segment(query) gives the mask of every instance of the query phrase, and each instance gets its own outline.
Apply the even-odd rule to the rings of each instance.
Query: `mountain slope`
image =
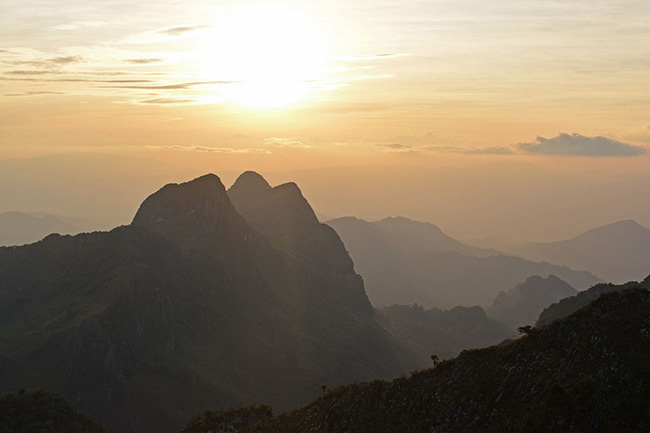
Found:
[[[607,281],[614,283],[622,283],[633,280],[640,280],[650,273],[650,229],[646,228],[631,220],[623,220],[590,230],[571,239],[549,243],[532,243],[523,245],[512,250],[512,252],[533,260],[546,261],[588,271]]]
[[[392,235],[396,241],[401,242],[401,248],[405,250],[418,251],[424,253],[447,252],[454,251],[468,256],[487,257],[502,254],[494,249],[487,249],[471,246],[456,240],[447,235],[438,227],[432,224],[413,220],[402,217],[389,217],[374,223]]]
[[[407,378],[350,385],[333,391],[303,408],[274,417],[267,408],[248,408],[222,413],[207,413],[191,422],[182,433],[201,433],[212,431],[246,432],[250,433],[349,432],[368,433],[402,431],[417,433],[446,432],[472,433],[477,432],[590,432],[599,433],[620,432],[643,433],[650,428],[650,348],[649,340],[650,293],[646,290],[630,290],[604,295],[588,307],[563,320],[554,323],[506,345],[462,353],[459,357]]]
[[[354,262],[356,270],[363,276],[367,292],[373,305],[379,306],[417,303],[427,307],[452,308],[458,305],[482,305],[488,307],[503,287],[511,287],[533,275],[547,276],[553,273],[577,288],[582,289],[601,281],[587,272],[577,272],[567,268],[546,263],[536,263],[519,258],[500,255],[485,257],[468,256],[456,251],[436,251],[433,246],[426,252],[419,247],[409,248],[412,242],[398,237],[377,224],[349,217],[327,221],[340,235]]]
[[[581,292],[574,296],[567,297],[549,306],[541,312],[536,322],[536,326],[543,326],[551,323],[556,320],[566,316],[584,307],[603,294],[606,293],[640,287],[650,290],[650,274],[642,283],[630,282],[621,285],[609,284],[599,284],[594,286],[587,290]]]
[[[374,310],[376,319],[381,326],[398,339],[406,343],[408,348],[417,356],[423,366],[431,365],[431,356],[436,355],[440,360],[457,356],[462,350],[491,346],[513,336],[513,331],[503,324],[489,319],[481,307],[456,307],[450,310],[442,310],[434,308],[428,310],[418,305],[395,305]]]
[[[97,422],[76,411],[68,401],[52,393],[40,389],[8,394],[0,397],[0,423],[3,433],[39,432],[58,433],[107,433],[105,429]]]
[[[398,374],[416,366],[389,335],[373,322],[372,312],[359,277],[349,264],[332,277],[313,265],[305,256],[278,248],[251,227],[235,209],[218,177],[207,175],[182,184],[169,184],[145,199],[130,225],[103,232],[68,236],[50,235],[40,242],[20,247],[0,248],[0,392],[27,387],[45,387],[61,393],[116,432],[161,432],[177,430],[189,416],[207,405],[216,408],[267,402],[288,410],[318,395],[322,384],[334,385]]]
[[[500,291],[492,305],[487,311],[490,317],[507,325],[512,329],[516,329],[521,326],[533,324],[541,312],[550,305],[564,298],[576,295],[577,291],[564,281],[553,275],[549,275],[546,279],[539,276],[532,276],[506,292]]]

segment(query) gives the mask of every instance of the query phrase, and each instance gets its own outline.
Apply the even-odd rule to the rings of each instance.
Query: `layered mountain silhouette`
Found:
[[[605,281],[619,284],[633,280],[640,280],[650,273],[650,229],[642,226],[632,220],[623,220],[590,230],[571,239],[548,243],[531,243],[512,248],[511,252],[532,260],[545,261],[552,263],[565,265],[574,269],[587,270]]]
[[[16,211],[0,212],[0,245],[21,245],[35,242],[52,233],[67,234],[77,234],[86,231],[92,231],[101,230],[113,226],[105,220],[98,218],[66,217],[57,215],[38,213],[29,213]]]
[[[556,320],[563,318],[584,307],[605,293],[614,292],[635,288],[650,290],[650,274],[640,283],[635,281],[619,285],[608,283],[599,284],[577,294],[560,300],[544,309],[540,314],[536,322],[536,326],[543,326],[551,323]]]
[[[354,261],[356,270],[363,276],[367,293],[373,305],[380,306],[417,303],[427,307],[450,308],[460,305],[481,305],[488,307],[503,288],[512,287],[532,275],[556,275],[581,291],[601,281],[586,271],[576,271],[562,266],[532,262],[521,258],[498,255],[493,250],[479,249],[451,240],[432,225],[410,221],[404,218],[395,218],[373,223],[350,217],[327,221],[340,236]]]
[[[534,324],[540,313],[548,306],[562,299],[576,295],[577,291],[567,283],[554,275],[549,275],[547,278],[532,276],[508,291],[500,291],[487,312],[490,317],[507,325],[512,329],[516,329],[522,326]]]
[[[457,356],[463,350],[485,347],[493,345],[513,337],[513,331],[503,324],[487,317],[485,312],[480,306],[468,307],[456,307],[450,310],[443,310],[435,308],[427,309],[419,305],[394,305],[389,307],[377,308],[374,315],[380,325],[399,340],[405,343],[410,352],[425,366],[431,365],[431,356],[435,355],[441,360]]]
[[[275,417],[268,406],[251,407],[221,412],[206,412],[189,423],[182,433],[203,433],[221,431],[236,433],[356,432],[371,433],[393,431],[418,433],[445,432],[473,433],[478,432],[586,432],[601,433],[620,432],[645,433],[650,427],[650,365],[647,361],[650,357],[648,322],[650,315],[650,291],[633,289],[604,295],[590,305],[567,318],[540,329],[534,329],[527,335],[508,344],[463,353],[455,359],[443,362],[434,368],[414,374],[408,378],[349,385],[329,392],[321,398],[301,408]]]
[[[397,375],[418,365],[389,333],[376,324],[361,280],[335,231],[319,223],[294,183],[271,188],[247,172],[230,190],[236,210],[218,176],[206,175],[185,183],[167,185],[144,200],[130,225],[103,232],[67,236],[51,235],[32,245],[0,248],[0,392],[33,387],[46,387],[67,396],[75,405],[100,420],[109,430],[123,432],[161,432],[178,430],[198,410],[264,402],[282,409],[293,408],[318,395],[322,385],[335,386],[360,380]]]

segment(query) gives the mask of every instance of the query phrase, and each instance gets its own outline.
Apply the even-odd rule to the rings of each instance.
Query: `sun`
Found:
[[[258,108],[272,108],[287,107],[305,99],[314,91],[316,84],[324,75],[326,60],[325,39],[313,20],[303,14],[283,8],[263,6],[241,8],[224,18],[210,35],[202,55],[206,75],[232,83],[220,89],[223,99]]]

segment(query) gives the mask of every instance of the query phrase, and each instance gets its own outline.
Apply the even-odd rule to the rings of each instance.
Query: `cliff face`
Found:
[[[217,431],[260,433],[409,431],[415,433],[446,432],[586,432],[603,433],[617,431],[641,433],[650,429],[650,367],[647,362],[650,352],[650,292],[642,288],[605,294],[589,306],[564,319],[542,328],[508,344],[480,350],[463,352],[459,357],[407,378],[350,385],[335,390],[303,408],[274,417],[267,411],[258,408],[242,409],[225,413],[207,413],[191,422],[182,433]],[[232,419],[257,421],[240,430]]]
[[[321,245],[334,252],[337,247],[327,247],[331,239],[312,241],[290,251],[279,247],[253,228],[235,209],[219,179],[211,174],[186,183],[168,185],[144,200],[131,225],[105,232],[68,236],[51,235],[40,242],[22,247],[0,248],[0,392],[32,387],[45,387],[64,394],[78,407],[99,419],[109,430],[123,432],[161,432],[178,430],[192,415],[206,407],[218,408],[265,402],[287,410],[318,396],[322,384],[333,386],[360,380],[396,375],[413,367],[398,345],[372,321],[372,314],[360,279],[350,264],[332,269],[319,264],[318,253],[309,250],[309,245]],[[270,222],[268,231],[279,225],[289,240],[295,225],[282,226],[282,217]]]

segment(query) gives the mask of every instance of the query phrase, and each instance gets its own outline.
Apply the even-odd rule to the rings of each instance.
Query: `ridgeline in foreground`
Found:
[[[303,408],[273,417],[268,406],[251,407],[221,412],[206,412],[187,426],[183,433],[205,433],[209,431],[225,431],[233,433],[300,433],[318,432],[339,433],[348,432],[363,433],[404,432],[414,433],[537,432],[643,433],[650,430],[650,327],[650,292],[642,288],[604,294],[587,307],[564,319],[542,328],[535,328],[524,337],[505,345],[464,352],[457,358],[440,364],[434,368],[392,381],[377,381],[340,387]]]

